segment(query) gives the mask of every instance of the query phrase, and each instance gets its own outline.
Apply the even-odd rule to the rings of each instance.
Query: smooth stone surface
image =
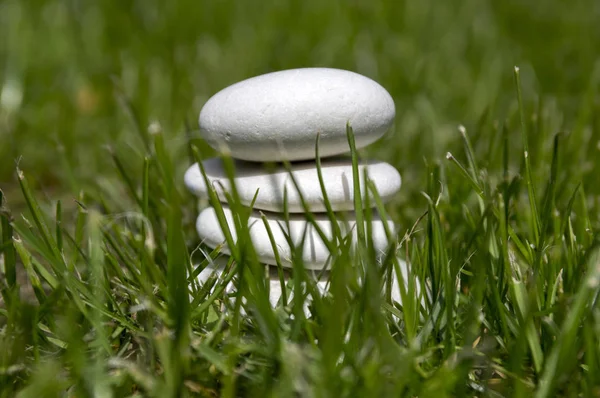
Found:
[[[220,278],[227,263],[227,259],[224,255],[215,259],[213,263],[209,265],[201,271],[197,278],[201,287],[214,273],[216,278]],[[269,267],[269,279],[270,283],[269,298],[271,304],[274,308],[278,303],[282,295],[281,285],[276,267]],[[393,301],[402,304],[402,301],[399,282],[395,270],[392,274],[391,297]],[[329,273],[325,272],[321,275],[321,279],[317,281],[317,287],[321,295],[325,294],[329,288]],[[403,260],[399,260],[402,277],[405,286],[407,286],[408,270],[408,266]],[[234,283],[230,282],[226,287],[225,291],[229,294],[233,293],[235,289]],[[287,298],[288,304],[293,297],[293,288],[289,285]],[[284,280],[287,285],[292,275],[289,272],[284,272]],[[320,273],[315,271],[311,276],[317,279]],[[416,286],[417,294],[420,292],[420,287]]]
[[[258,194],[254,205],[255,209],[279,212],[283,212],[284,190],[286,188],[289,213],[304,213],[298,192],[293,183],[288,172],[281,166],[270,168],[260,163],[236,161],[235,183],[242,204],[249,206],[258,190]],[[354,209],[354,189],[351,159],[327,159],[322,161],[322,174],[326,192],[333,211],[346,211]],[[401,176],[394,167],[384,162],[372,161],[359,166],[361,192],[365,198],[367,190],[364,183],[364,172],[366,168],[368,177],[374,184],[383,202],[387,202],[399,191],[401,184]],[[309,204],[311,212],[326,212],[315,162],[292,163],[292,173],[301,191],[303,198]],[[223,168],[221,158],[212,158],[202,163],[210,183],[216,190],[221,201],[226,203],[226,193],[231,193],[231,184]],[[184,178],[185,184],[191,192],[200,197],[207,198],[208,194],[206,185],[197,163],[186,171]],[[370,204],[374,205],[372,193]]]
[[[306,269],[323,269],[329,257],[329,252],[313,226],[305,220],[304,215],[290,215],[290,230],[288,231],[282,216],[276,213],[265,213],[277,247],[281,262],[283,267],[292,267],[291,261],[292,249],[288,244],[283,230],[288,233],[294,246],[299,246],[306,229],[306,237],[304,241],[302,256]],[[215,248],[223,244],[222,252],[230,254],[224,235],[220,227],[215,211],[211,206],[201,212],[197,220],[196,227],[202,242],[211,248]],[[250,234],[256,253],[260,261],[266,264],[276,265],[276,261],[271,242],[266,228],[259,214],[255,212],[249,217]],[[382,255],[388,244],[383,222],[375,214],[372,221],[372,233],[375,249]],[[328,238],[332,237],[332,224],[325,214],[315,214],[316,222]],[[339,221],[340,228],[344,236],[351,232],[354,240],[356,237],[355,220],[353,214],[347,214],[348,225],[346,227],[343,222]],[[232,212],[228,207],[223,206],[228,225],[234,239],[237,239]],[[394,234],[395,228],[393,222],[388,221],[389,230]]]
[[[197,278],[201,286],[208,280],[214,272],[217,278],[220,278],[227,263],[227,258],[223,256],[216,258],[213,264],[209,264],[206,268],[201,271]],[[281,298],[282,294],[281,285],[276,267],[269,267],[269,300],[272,306],[275,307]],[[324,274],[321,280],[318,280],[316,285],[321,295],[327,291],[328,285],[328,274]],[[235,289],[235,283],[229,282],[225,289],[227,293],[233,293]],[[290,272],[284,272],[284,280],[286,284],[290,279]],[[287,295],[288,304],[293,296],[293,291]],[[317,280],[319,272],[314,272],[313,277]]]
[[[201,135],[217,151],[228,149],[233,157],[251,161],[270,161],[314,159],[317,133],[321,133],[319,148],[321,157],[341,154],[349,151],[345,126],[350,123],[353,129],[357,148],[365,147],[380,138],[392,125],[396,113],[392,97],[381,85],[367,77],[349,71],[325,68],[305,68],[280,71],[251,78],[227,87],[210,98],[200,112],[199,120]]]

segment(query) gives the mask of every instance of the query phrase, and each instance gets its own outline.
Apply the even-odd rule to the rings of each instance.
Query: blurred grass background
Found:
[[[349,69],[375,79],[390,91],[398,107],[394,130],[368,152],[399,167],[404,179],[404,190],[398,201],[400,212],[408,211],[407,220],[416,215],[409,210],[422,202],[419,193],[425,184],[424,160],[441,160],[446,152],[461,145],[456,126],[463,123],[475,137],[476,152],[485,154],[497,135],[493,128],[515,113],[516,103],[512,71],[514,65],[521,67],[526,108],[534,115],[542,97],[550,132],[580,130],[573,157],[585,150],[596,151],[596,138],[582,130],[590,117],[598,124],[598,57],[600,1],[586,0],[430,1],[318,1],[190,1],[129,0],[93,2],[44,0],[4,0],[0,2],[0,185],[14,208],[20,203],[14,171],[17,163],[34,179],[34,187],[52,199],[71,197],[83,188],[113,187],[115,174],[106,145],[121,154],[140,153],[141,141],[124,101],[129,101],[143,127],[158,121],[168,138],[169,151],[182,154],[176,167],[179,177],[189,162],[186,155],[186,127],[196,136],[198,110],[211,95],[228,85],[251,76],[286,68],[321,66]],[[549,137],[533,137],[532,145],[550,145]],[[141,169],[140,157],[127,156],[133,169]],[[493,168],[501,159],[489,158],[483,166]],[[592,165],[581,164],[582,178],[590,173]],[[588,193],[597,193],[597,184],[588,187]]]
[[[462,396],[460,391],[493,396],[494,387],[508,396],[550,396],[554,393],[598,395],[600,361],[597,260],[600,186],[597,175],[600,144],[600,2],[594,0],[336,1],[193,1],[123,0],[116,1],[0,0],[0,173],[3,275],[6,325],[0,336],[0,387],[7,387],[4,397],[30,384],[25,396],[48,395],[48,386],[76,385],[76,392],[116,385],[125,392],[138,388],[117,372],[100,374],[130,355],[148,376],[134,383],[161,397],[156,385],[165,381],[175,396],[184,377],[190,391],[208,385],[206,395],[215,397],[221,382],[229,396],[236,396],[237,359],[247,368],[239,383],[250,391],[266,391],[272,383],[326,386],[340,396],[351,396],[359,391],[387,391],[391,384],[410,396]],[[186,196],[180,216],[177,189],[183,191],[182,174],[190,164],[189,138],[209,152],[198,138],[197,115],[205,101],[217,91],[239,80],[271,71],[308,66],[346,68],[374,78],[391,92],[397,107],[395,126],[381,141],[363,151],[363,155],[391,162],[402,174],[404,187],[387,209],[404,232],[415,226],[402,245],[413,271],[442,293],[419,315],[387,305],[382,312],[376,296],[365,289],[356,296],[371,306],[366,310],[341,296],[316,312],[316,319],[304,320],[279,308],[274,338],[252,323],[262,317],[251,317],[243,336],[229,330],[213,335],[214,308],[191,317],[193,356],[181,355],[180,346],[166,348],[167,335],[153,329],[185,319],[183,258],[183,238],[191,252],[199,242],[193,228],[195,199]],[[95,336],[110,346],[100,354],[85,332],[99,330],[100,312],[83,321],[80,299],[118,300],[105,314],[110,337]],[[313,339],[291,338],[289,323],[302,329],[317,325],[326,349],[296,345]],[[41,306],[35,306],[31,290],[21,302],[14,269],[37,267],[27,272]],[[519,66],[523,90],[525,136],[522,131],[513,72]],[[146,245],[145,228],[122,218],[142,215],[149,217],[156,243]],[[535,198],[523,169],[524,136],[528,137]],[[32,196],[36,196],[55,228],[57,244],[42,223]],[[15,170],[18,163],[36,195],[20,189]],[[123,265],[142,272],[136,283],[120,271]],[[445,157],[448,151],[468,167],[464,173]],[[473,145],[473,155],[458,130],[463,124]],[[104,293],[96,284],[103,264],[106,276]],[[237,349],[246,350],[251,341],[253,356],[237,358]],[[133,312],[147,301],[154,304],[149,311]],[[184,348],[188,337],[181,326],[179,343]],[[56,377],[57,368],[72,369],[72,374]],[[58,250],[70,231],[73,242]],[[106,248],[104,265],[97,247]],[[562,134],[553,153],[553,137]],[[403,320],[390,320],[389,310]],[[162,152],[163,136],[169,156]],[[103,359],[119,360],[103,366]],[[101,238],[99,213],[104,221]]]

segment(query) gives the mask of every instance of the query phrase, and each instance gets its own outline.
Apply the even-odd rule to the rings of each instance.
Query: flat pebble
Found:
[[[225,255],[215,258],[214,262],[206,266],[198,275],[197,279],[201,286],[208,281],[213,274],[216,278],[221,278],[228,259]],[[280,301],[282,294],[281,285],[277,268],[273,267],[269,267],[269,301],[274,308]],[[317,281],[316,285],[321,295],[326,294],[329,288],[329,272],[309,272],[308,276],[313,278]],[[391,296],[393,301],[402,304],[402,300],[398,281],[395,270],[392,274]],[[399,259],[400,270],[402,275],[402,280],[406,286],[408,275],[408,267],[405,261]],[[287,286],[287,298],[288,304],[293,297],[293,286]],[[231,281],[226,287],[226,293],[233,293],[235,290],[235,284]],[[284,281],[287,285],[291,278],[291,273],[284,270]],[[418,285],[416,288],[417,294],[421,291]],[[307,307],[304,311],[308,311]]]
[[[210,264],[200,272],[197,278],[201,286],[214,274],[218,279],[222,275],[228,259],[224,256],[216,258],[212,264]],[[276,267],[269,267],[269,300],[272,306],[275,307],[281,298],[282,294],[281,284]],[[327,291],[328,285],[328,274],[325,274],[319,279],[320,272],[313,272],[308,275],[317,281],[316,285],[320,293],[323,294]],[[226,287],[226,293],[232,293],[235,291],[235,284],[231,281]],[[290,273],[286,271],[284,274],[284,284],[290,281]],[[288,292],[287,297],[288,303],[294,295]]]
[[[298,191],[295,187],[288,172],[281,166],[270,167],[260,163],[235,161],[235,184],[242,204],[249,206],[257,193],[254,209],[283,212],[284,190],[287,190],[288,211],[292,213],[304,212]],[[354,209],[354,189],[351,160],[347,159],[327,159],[322,162],[322,175],[327,196],[333,211],[348,211]],[[366,169],[368,177],[374,184],[383,202],[387,202],[399,191],[401,184],[401,176],[394,167],[384,162],[372,161],[359,166],[361,192],[365,198],[367,190],[364,183],[364,173]],[[300,189],[302,196],[312,212],[326,212],[321,188],[318,179],[318,172],[314,162],[292,163],[291,171]],[[224,171],[221,158],[214,158],[202,162],[208,179],[217,192],[221,201],[226,202],[226,193],[231,193],[231,184]],[[186,171],[184,178],[185,184],[191,192],[202,198],[208,198],[207,186],[197,163]],[[370,204],[374,205],[372,194]]]
[[[313,225],[308,222],[304,215],[290,215],[289,231],[282,215],[275,213],[265,213],[283,267],[291,267],[292,250],[283,231],[289,235],[294,246],[299,246],[306,230],[306,236],[302,250],[302,257],[305,267],[309,269],[323,269],[326,265],[330,254],[325,244],[321,239]],[[259,260],[266,264],[277,265],[269,235],[260,214],[253,212],[248,221],[250,236]],[[196,227],[202,242],[213,249],[225,243],[225,237],[219,224],[215,209],[208,207],[201,212],[197,220]],[[372,236],[375,250],[381,255],[385,253],[388,243],[384,223],[375,213],[371,223]],[[346,219],[347,225],[341,221],[337,221],[342,233],[346,237],[350,232],[356,240],[356,221],[353,214],[349,212]],[[326,215],[322,214],[315,215],[316,223],[329,240],[333,235],[332,224]],[[223,206],[224,213],[230,230],[235,241],[237,240],[232,211],[227,207]],[[394,223],[388,220],[388,228],[392,234],[395,230]],[[222,247],[222,252],[230,254],[229,250],[226,244]]]
[[[390,95],[381,85],[369,78],[350,71],[326,68],[306,68],[280,71],[251,78],[225,88],[209,99],[200,112],[199,120],[201,135],[216,151],[229,151],[233,157],[244,160],[265,162],[270,161],[314,159],[317,133],[321,134],[319,148],[321,157],[341,154],[349,151],[346,130],[348,122],[352,126],[357,148],[365,147],[380,138],[392,125],[395,114],[394,102]]]

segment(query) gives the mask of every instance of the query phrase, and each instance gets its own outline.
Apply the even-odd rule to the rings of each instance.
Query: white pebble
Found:
[[[217,279],[222,277],[226,265],[228,260],[226,256],[219,256],[210,264],[209,264],[198,274],[197,279],[201,287],[213,274]],[[269,267],[269,301],[274,308],[279,302],[282,295],[281,284],[278,272],[276,267]],[[330,285],[329,280],[330,276],[329,272],[313,272],[309,271],[308,276],[316,280],[316,287],[321,295],[326,294]],[[402,304],[401,293],[399,287],[399,281],[396,272],[392,271],[391,297],[393,301]],[[291,273],[284,270],[284,283],[287,288],[287,302],[289,303],[293,297],[293,285],[289,284],[291,277]],[[408,265],[404,261],[399,259],[400,270],[402,275],[401,281],[404,283],[405,287],[408,286]],[[232,294],[235,290],[235,286],[233,282],[229,282],[225,289],[226,293]],[[309,296],[304,309],[308,316],[308,303],[311,299]],[[420,287],[417,283],[415,294],[420,294]]]
[[[202,137],[216,150],[230,152],[233,157],[251,161],[270,161],[314,159],[317,133],[321,134],[319,149],[322,157],[341,154],[349,151],[346,130],[348,122],[352,126],[357,148],[365,147],[380,138],[392,125],[395,114],[394,102],[389,93],[378,83],[366,77],[350,71],[325,68],[306,68],[280,71],[259,76],[242,81],[222,90],[209,99],[200,112],[199,121]]]
[[[288,212],[297,213],[304,212],[298,191],[294,185],[288,172],[282,166],[272,167],[258,163],[235,161],[235,183],[241,203],[249,207],[256,194],[255,209],[279,212],[284,211],[284,190],[287,190]],[[322,162],[322,175],[326,192],[333,211],[346,211],[354,209],[354,189],[351,160],[347,159],[327,159]],[[374,184],[378,194],[384,202],[389,201],[401,188],[401,176],[394,167],[384,162],[371,161],[359,166],[361,192],[364,200],[367,189],[364,183],[364,173],[366,169],[368,177]],[[292,173],[299,187],[303,197],[312,212],[326,212],[316,166],[314,162],[292,163]],[[226,193],[231,194],[231,184],[223,168],[222,159],[214,158],[202,162],[209,182],[216,190],[222,202],[226,202]],[[202,198],[208,198],[207,186],[198,165],[195,164],[189,168],[184,177],[185,183],[192,193]],[[369,204],[374,207],[375,203],[371,193]]]
[[[265,213],[274,239],[281,262],[283,267],[291,267],[292,249],[286,239],[286,234],[289,235],[294,246],[300,246],[306,230],[306,236],[302,250],[302,257],[305,267],[309,269],[322,269],[328,262],[330,254],[325,244],[321,239],[314,226],[307,221],[304,215],[291,215],[288,229],[282,215],[275,213]],[[255,251],[260,261],[266,264],[276,265],[276,259],[268,233],[260,214],[253,212],[248,221],[250,235]],[[225,242],[225,236],[219,224],[215,209],[208,207],[201,212],[197,220],[196,227],[202,242],[212,248],[216,248]],[[371,222],[372,237],[375,250],[381,255],[385,253],[388,243],[384,223],[375,213]],[[346,220],[347,226],[341,220],[337,220],[343,235],[347,236],[350,232],[356,240],[356,221],[353,214],[349,213]],[[332,224],[327,216],[322,214],[315,215],[316,223],[329,240],[333,235]],[[228,207],[223,206],[224,213],[233,238],[237,242],[237,236],[232,212]],[[388,221],[388,228],[391,234],[395,232],[394,222]],[[222,252],[230,254],[228,247],[224,244]]]

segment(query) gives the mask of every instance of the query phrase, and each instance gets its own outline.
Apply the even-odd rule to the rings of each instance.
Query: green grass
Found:
[[[597,301],[600,285],[598,150],[600,138],[599,2],[589,0],[536,2],[532,0],[372,1],[114,1],[98,2],[3,0],[0,11],[0,396],[438,396],[600,396],[600,311]],[[219,254],[199,244],[194,228],[197,201],[183,189],[182,173],[193,161],[215,155],[199,138],[196,120],[201,106],[212,94],[235,81],[266,72],[300,66],[326,66],[350,69],[374,78],[390,91],[398,107],[395,125],[384,139],[352,157],[384,159],[400,170],[404,187],[392,202],[383,206],[375,195],[371,204],[401,226],[381,267],[374,262],[367,223],[355,251],[338,231],[328,244],[334,249],[329,296],[314,298],[306,317],[303,300],[316,289],[296,252],[286,304],[270,308],[263,268],[252,250],[244,220],[248,214],[232,193],[231,204],[238,215],[238,237],[225,277],[201,288],[193,276]],[[411,264],[403,305],[391,302],[386,288],[400,257]],[[224,288],[233,279],[238,294],[228,294]],[[416,285],[428,286],[427,295],[416,295]]]

